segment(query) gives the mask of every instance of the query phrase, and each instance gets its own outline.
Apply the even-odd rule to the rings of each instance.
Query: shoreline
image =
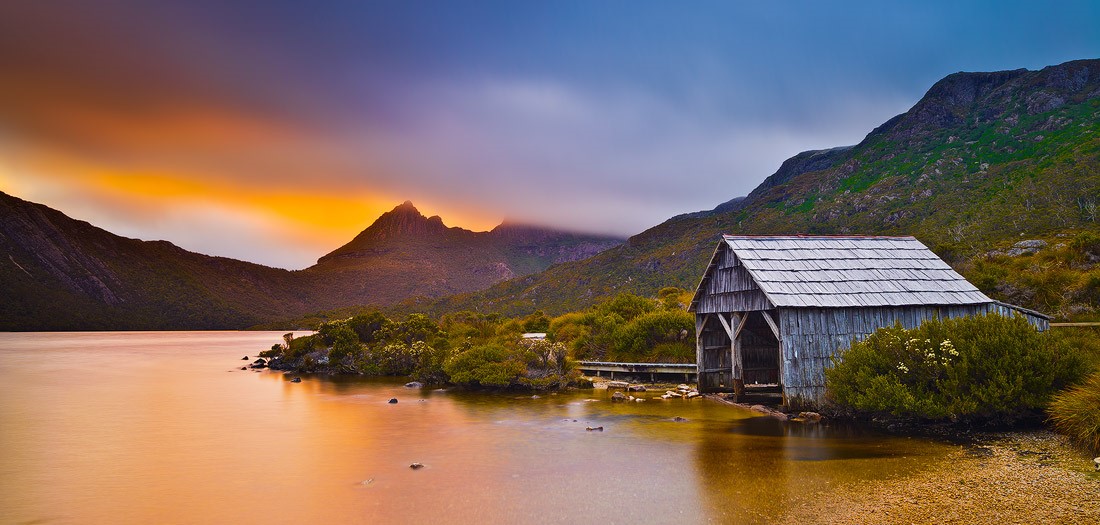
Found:
[[[900,478],[883,481],[861,481],[850,485],[836,487],[828,493],[815,494],[814,500],[792,508],[776,522],[805,524],[978,523],[1026,523],[1091,524],[1100,523],[1100,472],[1092,471],[1092,462],[1085,453],[1072,447],[1065,437],[1046,430],[985,433],[974,434],[972,444],[956,445],[957,449],[928,468]]]

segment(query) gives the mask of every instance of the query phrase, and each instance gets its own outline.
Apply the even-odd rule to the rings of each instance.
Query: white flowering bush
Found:
[[[1039,333],[1021,317],[1007,317],[992,314],[983,316],[929,321],[914,329],[905,329],[900,324],[877,331],[834,358],[833,366],[825,372],[830,400],[841,408],[863,413],[886,413],[899,417],[1009,423],[1041,413],[1053,393],[1080,379],[1085,371],[1084,361],[1076,352],[1054,340],[1049,333]]]

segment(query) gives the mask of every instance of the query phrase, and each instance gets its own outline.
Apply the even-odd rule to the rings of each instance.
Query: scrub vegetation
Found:
[[[871,416],[884,415],[905,419],[937,420],[994,425],[1014,424],[1023,420],[1039,420],[1054,394],[1080,381],[1088,371],[1090,364],[1080,347],[1068,344],[1052,332],[1039,332],[1019,316],[1008,318],[993,313],[984,316],[927,321],[915,329],[905,329],[900,324],[878,330],[835,358],[833,367],[825,371],[830,398],[840,409]]]
[[[283,342],[262,353],[274,368],[310,372],[409,377],[430,384],[450,383],[469,387],[513,388],[539,390],[561,388],[584,383],[575,361],[587,359],[645,362],[694,362],[694,320],[685,309],[691,293],[677,288],[665,288],[653,299],[623,293],[584,311],[551,318],[540,311],[518,318],[464,311],[443,316],[437,321],[417,312],[395,320],[378,311],[365,312],[345,319],[321,322],[313,335],[296,338],[287,333]],[[523,338],[524,333],[549,333],[546,339]]]

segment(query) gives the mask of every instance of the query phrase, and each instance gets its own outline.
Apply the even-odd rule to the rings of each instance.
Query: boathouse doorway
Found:
[[[745,387],[780,386],[780,344],[775,332],[773,319],[768,312],[752,311],[732,314],[715,313],[701,316],[700,339],[701,346],[699,384],[700,392],[734,392],[740,396],[744,393]]]

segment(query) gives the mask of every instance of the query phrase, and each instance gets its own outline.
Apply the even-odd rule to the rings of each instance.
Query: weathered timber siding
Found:
[[[771,308],[769,301],[747,270],[739,261],[729,246],[720,246],[717,256],[717,265],[704,284],[700,302],[696,307],[696,313],[739,312],[766,310]]]
[[[992,309],[990,304],[970,305],[839,308],[779,308],[779,323],[782,336],[783,383],[788,405],[810,407],[824,403],[825,387],[824,369],[831,366],[831,359],[839,351],[848,348],[853,340],[861,340],[879,328],[893,325],[899,321],[905,328],[914,328],[924,321],[933,318],[948,318],[984,314]]]
[[[696,314],[700,320],[698,324],[702,329],[700,335],[702,361],[698,362],[698,386],[701,391],[712,392],[731,390],[733,385],[732,346],[728,334],[714,315]]]

